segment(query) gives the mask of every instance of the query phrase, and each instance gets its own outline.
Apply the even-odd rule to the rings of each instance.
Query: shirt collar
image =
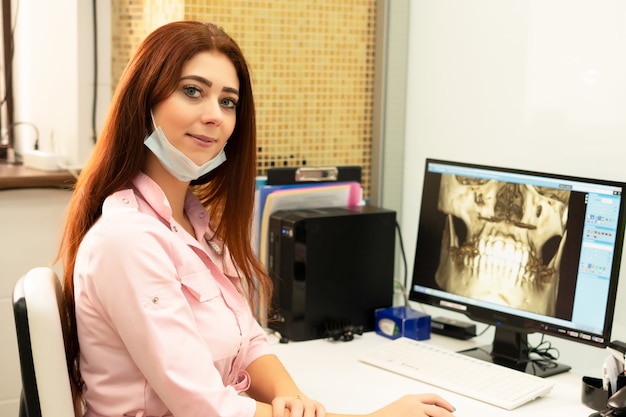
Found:
[[[169,202],[165,194],[158,184],[150,177],[141,171],[132,181],[132,185],[135,190],[141,197],[152,209],[158,215],[171,226],[174,221],[172,217],[172,210]],[[188,189],[185,199],[184,208],[196,232],[196,234],[202,236],[208,231],[209,217],[205,208],[191,191]]]

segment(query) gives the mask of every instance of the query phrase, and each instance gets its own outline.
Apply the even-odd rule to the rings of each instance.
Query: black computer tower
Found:
[[[375,309],[391,307],[393,299],[395,236],[396,212],[367,204],[367,206],[288,210],[276,212],[270,217],[268,241],[268,269],[274,284],[274,293],[267,326],[277,331],[288,340],[299,341],[328,337],[347,328],[369,331],[374,329]]]

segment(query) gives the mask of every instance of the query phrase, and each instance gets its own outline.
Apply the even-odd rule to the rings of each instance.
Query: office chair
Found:
[[[75,417],[74,406],[69,375],[66,365],[65,346],[65,326],[59,317],[63,295],[60,282],[55,272],[48,267],[38,267],[29,271],[17,281],[13,293],[13,306],[20,362],[22,385],[19,409],[19,417]]]

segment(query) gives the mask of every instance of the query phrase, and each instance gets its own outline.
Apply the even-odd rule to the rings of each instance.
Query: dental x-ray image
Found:
[[[439,190],[438,210],[445,215],[439,261],[435,275],[436,284],[443,290],[468,297],[541,314],[555,315],[560,279],[560,263],[567,237],[570,191],[559,189],[448,174],[442,174]]]

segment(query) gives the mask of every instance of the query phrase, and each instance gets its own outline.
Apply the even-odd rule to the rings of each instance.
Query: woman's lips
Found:
[[[201,135],[187,134],[192,138],[197,142],[198,142],[202,145],[203,145],[207,146],[217,141],[215,139],[207,136]]]

